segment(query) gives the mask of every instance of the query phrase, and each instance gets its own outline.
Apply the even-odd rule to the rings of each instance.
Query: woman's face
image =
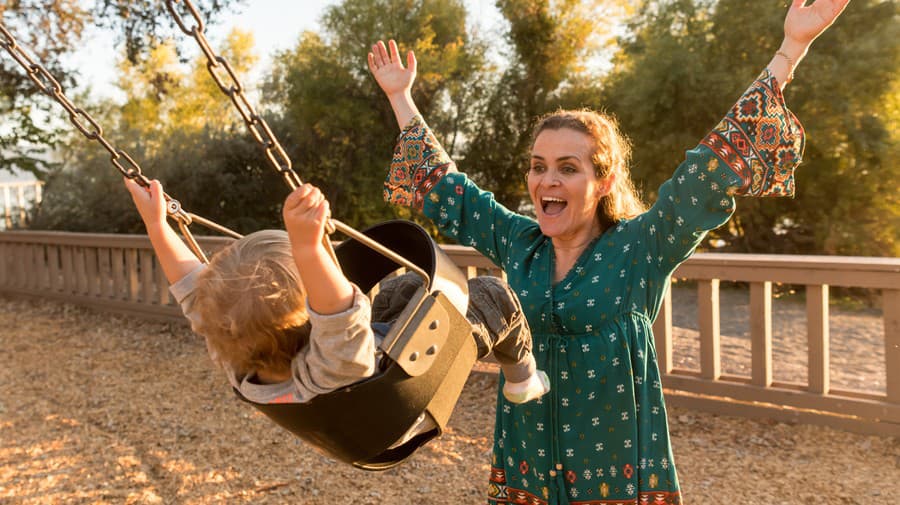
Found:
[[[599,230],[599,220],[596,213],[599,199],[609,192],[610,178],[602,180],[597,177],[591,158],[593,150],[593,141],[587,134],[567,128],[555,130],[544,130],[537,137],[532,148],[531,166],[527,178],[528,191],[535,208],[537,219],[543,234],[554,239],[580,241],[592,239]]]

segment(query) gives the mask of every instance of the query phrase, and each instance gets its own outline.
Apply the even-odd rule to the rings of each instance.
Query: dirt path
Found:
[[[203,345],[183,327],[107,315],[53,303],[0,299],[0,419],[0,504],[109,503],[242,503],[464,504],[481,503],[488,472],[496,380],[490,375],[473,374],[451,420],[451,432],[397,469],[375,475],[357,471],[320,456],[241,404],[206,358]],[[687,503],[894,504],[900,495],[900,440],[861,436],[823,428],[725,417],[674,409],[670,413],[675,451]]]

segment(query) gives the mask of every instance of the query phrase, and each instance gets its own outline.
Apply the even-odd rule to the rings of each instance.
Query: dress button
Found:
[[[557,473],[556,472],[555,470],[551,470],[550,469],[549,474],[551,477],[555,477]]]
[[[557,470],[561,470],[563,469],[563,465],[558,463],[557,465],[556,463],[556,468]]]

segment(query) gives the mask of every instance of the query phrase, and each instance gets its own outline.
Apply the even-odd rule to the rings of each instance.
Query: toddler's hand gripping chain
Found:
[[[36,85],[38,89],[61,105],[69,115],[70,122],[88,139],[98,142],[110,155],[110,161],[119,170],[122,175],[134,181],[144,188],[149,188],[151,182],[142,172],[140,165],[124,150],[116,149],[103,135],[103,129],[93,117],[81,108],[76,107],[64,93],[61,85],[46,68],[36,62],[18,43],[4,25],[0,22],[0,44],[25,71],[30,80]],[[184,210],[179,201],[164,193],[166,203],[167,215],[177,223],[190,248],[201,261],[208,262],[207,258],[187,227],[194,222],[239,239],[239,234],[225,227]]]

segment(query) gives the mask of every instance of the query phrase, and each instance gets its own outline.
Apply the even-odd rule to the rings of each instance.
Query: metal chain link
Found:
[[[256,142],[262,147],[269,162],[282,176],[292,191],[303,184],[300,177],[292,168],[292,162],[264,119],[258,115],[244,93],[244,89],[235,74],[233,69],[223,57],[215,54],[204,34],[205,24],[198,11],[191,0],[166,0],[166,6],[181,31],[195,39],[207,59],[207,69],[222,92],[231,99]],[[323,243],[337,266],[341,267],[328,235],[337,230],[372,249],[421,276],[426,286],[430,286],[430,276],[419,266],[348,225],[329,216],[325,228]],[[183,17],[176,10],[176,3],[183,3],[196,24],[188,28]],[[232,84],[228,86],[220,75],[220,66],[227,75]]]
[[[166,0],[166,7],[174,19],[176,24],[183,33],[194,38],[207,60],[207,69],[217,86],[234,104],[253,138],[263,149],[266,158],[274,169],[280,174],[291,190],[295,190],[304,183],[293,169],[291,160],[265,120],[257,112],[244,93],[244,89],[231,66],[225,58],[216,54],[205,35],[205,24],[198,10],[191,0]],[[349,236],[366,238],[362,234],[345,224],[329,217],[326,222],[323,244],[335,263],[340,268],[335,251],[328,236],[338,229]],[[183,3],[195,24],[189,28],[176,8],[177,3]],[[223,69],[228,82],[223,77]]]
[[[292,162],[266,122],[257,112],[244,93],[244,89],[231,66],[225,58],[216,54],[205,35],[205,23],[196,7],[191,0],[166,0],[166,6],[179,29],[196,40],[207,60],[207,69],[216,84],[223,93],[231,99],[255,141],[263,148],[266,158],[274,169],[279,172],[292,191],[303,183],[292,167]],[[189,28],[175,5],[179,3],[183,3],[195,24]]]
[[[191,0],[166,0],[166,6],[178,26],[183,32],[196,40],[207,59],[207,69],[222,92],[231,99],[241,116],[254,139],[264,148],[265,154],[270,163],[282,176],[292,190],[303,184],[299,176],[293,169],[291,161],[264,119],[258,115],[244,93],[244,89],[237,78],[232,68],[223,57],[216,55],[204,34],[205,24],[198,11]],[[336,265],[341,267],[329,237],[335,231],[339,231],[422,277],[426,287],[431,285],[430,275],[417,265],[350,226],[329,216],[325,228],[323,243]],[[196,25],[188,28],[183,18],[176,10],[176,3],[184,3]],[[232,82],[228,87],[218,73],[220,64]]]
[[[68,113],[70,122],[88,139],[99,143],[110,155],[110,160],[123,176],[134,181],[144,188],[150,189],[150,181],[142,172],[140,165],[125,151],[114,147],[103,135],[103,130],[99,123],[86,111],[75,106],[65,94],[60,83],[46,68],[35,61],[19,44],[3,23],[0,23],[0,44],[25,71],[30,80],[36,85],[38,89],[61,105]],[[195,221],[212,229],[239,239],[241,235],[225,227],[186,211],[177,200],[163,192],[167,214],[177,222],[194,253],[204,262],[209,262],[186,227]]]

